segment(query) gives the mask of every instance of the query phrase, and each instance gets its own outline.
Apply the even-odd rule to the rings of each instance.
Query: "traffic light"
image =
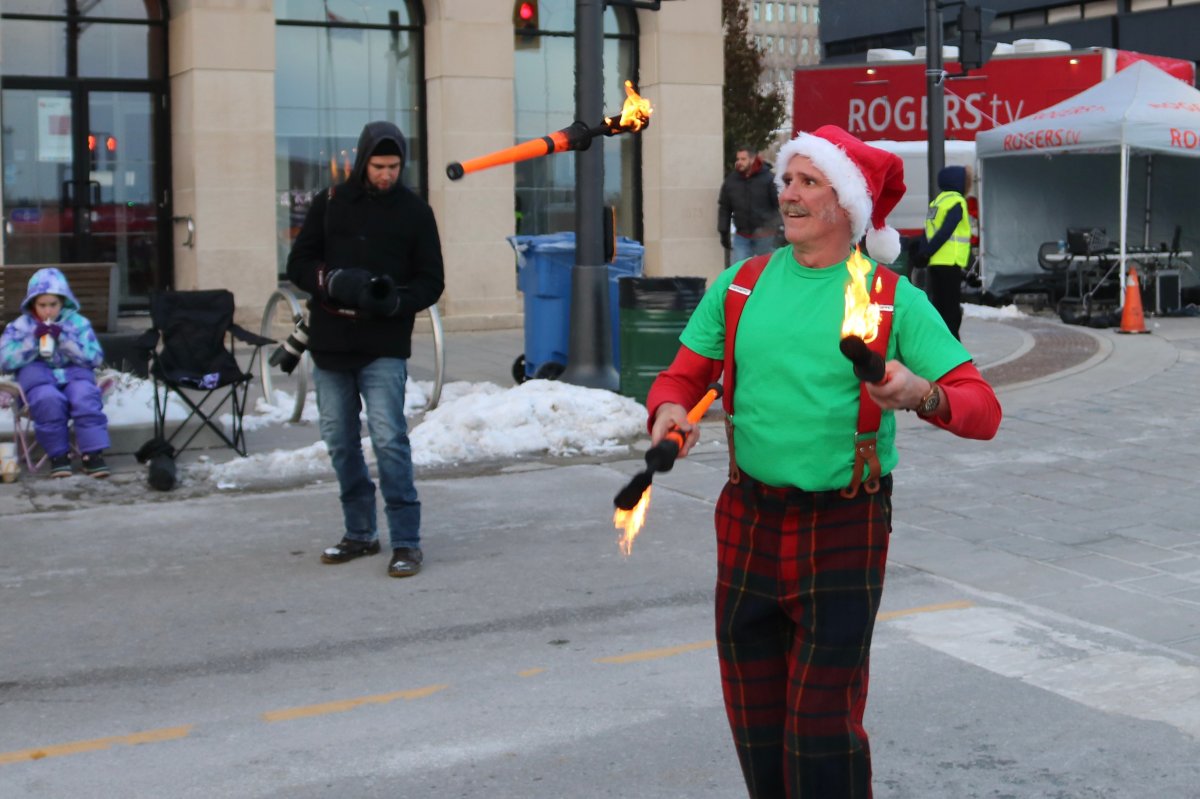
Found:
[[[514,29],[517,34],[531,35],[539,28],[539,9],[537,0],[517,0],[514,5],[513,20]]]
[[[964,5],[960,8],[959,23],[960,38],[959,51],[959,62],[964,72],[982,67],[991,57],[995,42],[985,40],[984,35],[990,28],[995,16],[995,11],[974,6]]]

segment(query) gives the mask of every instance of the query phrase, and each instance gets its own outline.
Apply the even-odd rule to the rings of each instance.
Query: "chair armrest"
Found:
[[[160,335],[157,329],[152,328],[145,331],[134,340],[132,346],[137,349],[148,353],[155,349],[159,341]]]
[[[235,323],[230,326],[229,331],[236,339],[251,345],[259,347],[276,343],[275,340],[253,333]]]

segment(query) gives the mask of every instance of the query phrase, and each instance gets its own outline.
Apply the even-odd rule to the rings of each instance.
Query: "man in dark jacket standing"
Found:
[[[751,145],[740,145],[736,152],[734,169],[726,176],[719,193],[718,206],[718,230],[723,248],[732,251],[732,262],[737,262],[758,254],[766,254],[775,250],[781,223],[775,181],[771,168],[762,161]],[[736,233],[731,236],[730,219],[736,228]]]
[[[362,451],[360,412],[365,399],[369,435],[376,458],[392,552],[387,574],[394,577],[414,576],[421,569],[420,506],[415,486],[404,408],[405,387],[415,313],[434,304],[445,288],[440,241],[432,208],[399,181],[406,156],[406,142],[400,130],[388,121],[367,123],[360,138],[350,179],[316,195],[288,258],[287,275],[294,284],[310,294],[308,351],[312,354],[321,432],[339,481],[345,529],[341,542],[323,551],[322,562],[336,564],[379,552],[375,491]]]

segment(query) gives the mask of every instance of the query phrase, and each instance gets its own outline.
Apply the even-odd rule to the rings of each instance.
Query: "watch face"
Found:
[[[921,404],[920,409],[920,413],[924,415],[931,414],[937,408],[940,403],[940,395],[935,386],[930,395]]]

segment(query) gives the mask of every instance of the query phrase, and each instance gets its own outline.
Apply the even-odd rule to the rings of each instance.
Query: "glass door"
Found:
[[[157,288],[156,269],[160,241],[155,183],[156,170],[152,96],[145,92],[89,91],[87,95],[88,120],[86,185],[81,181],[79,197],[87,207],[88,222],[83,233],[89,261],[116,262],[121,279],[120,301],[125,305],[146,303],[151,291]]]
[[[157,189],[156,130],[153,113],[155,96],[152,92],[95,90],[78,85],[65,89],[7,88],[3,91],[2,110],[4,142],[3,204],[5,215],[5,261],[13,264],[39,263],[117,262],[120,279],[121,306],[146,306],[150,292],[161,285],[161,213],[157,199],[166,195]]]
[[[24,90],[6,89],[3,93],[2,107],[4,168],[3,173],[3,203],[5,218],[5,262],[17,264],[49,264],[77,261],[76,204],[73,199],[77,179],[76,124],[72,94],[69,90]]]

